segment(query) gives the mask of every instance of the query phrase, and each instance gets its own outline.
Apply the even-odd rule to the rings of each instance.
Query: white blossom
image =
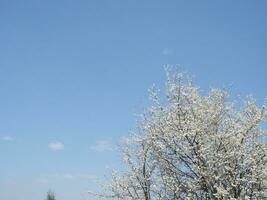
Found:
[[[198,88],[190,81],[185,81],[183,74],[167,69],[166,98],[161,104],[158,90],[154,88],[150,91],[153,105],[145,112],[139,127],[141,133],[130,137],[127,144],[122,148],[124,161],[127,166],[127,171],[113,173],[111,182],[105,189],[100,197],[122,200],[143,200],[207,199],[220,199],[224,200],[233,199],[267,199],[267,147],[266,141],[259,138],[266,138],[266,131],[262,130],[261,123],[267,118],[266,101],[263,108],[258,107],[254,99],[250,97],[244,100],[244,106],[236,106],[229,100],[227,91],[212,88],[207,94],[200,93]]]

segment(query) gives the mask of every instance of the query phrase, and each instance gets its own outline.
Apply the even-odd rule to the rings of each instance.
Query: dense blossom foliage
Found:
[[[257,106],[253,98],[245,98],[242,105],[229,101],[228,92],[218,89],[212,89],[206,94],[202,94],[192,81],[185,79],[183,74],[176,71],[167,70],[166,93],[166,99],[160,100],[158,90],[154,88],[150,91],[152,106],[145,112],[139,125],[140,134],[133,134],[127,141],[123,148],[124,161],[127,166],[127,170],[123,172],[113,172],[111,182],[106,188],[102,197],[121,200],[143,200],[208,199],[267,199],[267,156],[266,133],[262,128],[262,123],[267,117],[267,108]]]

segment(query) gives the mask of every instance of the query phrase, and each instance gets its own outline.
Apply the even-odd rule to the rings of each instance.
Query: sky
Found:
[[[148,104],[148,88],[155,84],[164,90],[164,64],[179,65],[189,74],[194,75],[196,84],[205,91],[212,87],[229,87],[233,97],[238,96],[253,95],[259,104],[263,104],[267,91],[267,2],[263,0],[210,1],[160,0],[45,0],[0,0],[0,200],[31,200],[44,199],[48,190],[55,191],[58,200],[80,200],[87,199],[86,190],[97,190],[95,180],[109,174],[111,168],[122,168],[121,159],[116,144],[137,126],[137,117]]]

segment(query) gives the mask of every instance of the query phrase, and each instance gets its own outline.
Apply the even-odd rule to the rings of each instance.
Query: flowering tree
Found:
[[[212,89],[205,95],[201,94],[191,80],[185,80],[184,76],[176,71],[167,70],[166,93],[166,99],[162,102],[159,97],[159,92],[156,88],[151,89],[150,94],[153,104],[143,115],[139,126],[140,134],[132,134],[122,149],[127,168],[126,172],[113,172],[111,182],[105,189],[105,193],[101,197],[122,200],[143,200],[208,199],[267,199],[267,152],[266,133],[261,127],[262,123],[267,117],[267,107],[259,108],[252,98],[244,99],[244,106],[236,105],[228,99],[228,92],[218,89]]]

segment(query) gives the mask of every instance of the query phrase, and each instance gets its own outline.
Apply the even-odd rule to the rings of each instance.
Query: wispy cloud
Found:
[[[98,140],[95,144],[90,147],[90,149],[98,152],[110,151],[114,150],[113,146],[110,140]]]
[[[41,177],[43,178],[39,178],[37,181],[42,184],[48,184],[50,180],[46,177]]]
[[[75,178],[76,177],[72,174],[65,174],[64,173],[63,178],[66,179],[70,180]]]
[[[48,144],[48,146],[51,150],[55,151],[59,151],[64,149],[64,144],[60,142],[52,142]]]
[[[167,56],[172,54],[174,52],[169,48],[164,48],[161,53],[163,56]]]
[[[36,180],[38,181],[36,182],[43,184],[47,184],[55,181],[62,180],[74,181],[77,180],[88,180],[93,181],[98,179],[99,178],[95,175],[85,174],[75,174],[67,173],[65,174],[53,174],[45,175]]]
[[[9,142],[11,142],[15,140],[15,138],[10,136],[3,136],[2,135],[1,140]]]
[[[70,180],[77,179],[75,180],[80,179],[78,180],[82,179],[89,180],[93,180],[97,178],[98,177],[94,175],[84,174],[65,174],[62,176],[64,180],[65,179]]]

